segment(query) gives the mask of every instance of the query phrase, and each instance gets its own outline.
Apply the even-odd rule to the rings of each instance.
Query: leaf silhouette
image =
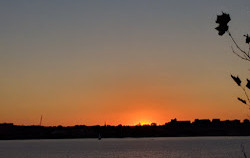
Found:
[[[250,42],[250,37],[247,35],[249,34],[243,36],[247,37],[246,38],[246,43],[249,44]]]
[[[249,90],[250,88],[250,80],[247,79],[247,83],[246,86]]]
[[[228,26],[226,25],[221,25],[215,28],[218,32],[218,33],[221,37],[224,33],[225,35],[225,33],[228,29]]]
[[[246,101],[238,97],[237,99],[243,103],[246,104]]]
[[[231,76],[235,82],[236,82],[238,86],[241,86],[241,81],[239,77],[238,76],[236,77],[232,75]]]
[[[227,30],[228,32],[228,25],[227,25],[230,20],[231,20],[230,15],[223,12],[222,11],[222,15],[217,15],[216,23],[220,24],[219,25],[219,26],[215,28],[219,33],[218,33],[221,37]]]
[[[217,18],[216,23],[218,23],[220,25],[227,25],[230,20],[231,20],[230,15],[223,12],[222,11],[222,15],[217,15]]]

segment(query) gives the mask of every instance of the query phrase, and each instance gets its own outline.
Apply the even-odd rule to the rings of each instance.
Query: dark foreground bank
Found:
[[[140,126],[124,126],[120,125],[116,126],[111,126],[107,125],[103,126],[91,126],[79,125],[67,127],[59,126],[54,127],[34,126],[20,126],[6,123],[0,124],[0,140],[17,139],[52,139],[75,138],[112,138],[135,137],[167,137],[190,136],[250,136],[250,124],[248,120],[241,122],[237,120],[232,121],[206,120],[196,120],[192,123],[189,121],[178,121],[175,119],[170,122],[164,125],[158,126],[155,124]]]

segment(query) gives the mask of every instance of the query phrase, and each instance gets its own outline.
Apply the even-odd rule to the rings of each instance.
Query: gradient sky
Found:
[[[244,95],[230,77],[230,73],[243,77],[249,77],[249,63],[243,61],[232,54],[230,47],[232,43],[227,35],[219,37],[215,29],[215,23],[216,15],[224,11],[231,14],[230,29],[236,40],[244,42],[243,34],[250,33],[250,0],[224,0],[202,1],[198,0],[166,1],[136,1],[132,0],[86,1],[46,0],[40,1],[0,1],[0,74],[0,122],[10,122],[23,125],[39,124],[40,115],[43,115],[43,125],[71,125],[80,124],[91,125],[107,123],[113,125],[121,124],[128,125],[134,125],[140,122],[155,122],[163,124],[173,118],[181,120],[191,120],[198,118],[244,119],[250,113],[246,106],[240,103],[236,98]]]

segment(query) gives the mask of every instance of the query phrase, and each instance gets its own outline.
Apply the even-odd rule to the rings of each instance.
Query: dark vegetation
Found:
[[[113,138],[136,137],[169,137],[192,136],[250,136],[250,124],[249,120],[245,120],[241,123],[239,120],[225,121],[221,121],[218,119],[214,119],[211,121],[207,119],[203,120],[196,119],[194,122],[186,121],[178,121],[174,118],[171,122],[158,126],[154,123],[150,125],[138,126],[121,126],[123,125],[113,126],[108,125],[102,126],[97,125],[95,126],[91,126],[79,125],[66,127],[60,126],[51,127],[39,126],[24,126],[14,125],[10,123],[6,123],[0,124],[0,140],[17,139],[53,139],[76,138],[98,138],[100,134],[102,138]]]
[[[220,36],[223,36],[225,33],[228,34],[234,45],[232,46],[231,47],[232,51],[236,56],[245,61],[250,62],[250,36],[247,34],[242,36],[245,38],[245,43],[248,49],[246,50],[245,50],[239,46],[239,45],[234,38],[231,33],[230,33],[228,24],[231,20],[230,15],[226,13],[222,12],[222,14],[221,15],[217,15],[216,23],[218,24],[218,27],[215,28]],[[248,106],[249,110],[250,108],[250,100],[247,92],[250,88],[250,81],[249,79],[245,79],[246,84],[243,84],[241,79],[237,76],[231,75],[232,78],[235,82],[242,90],[244,92],[244,96],[246,97],[242,98],[238,97],[237,99],[244,104]]]
[[[246,37],[245,38],[245,43],[247,44],[248,48],[248,50],[243,50],[236,41],[230,32],[229,29],[228,23],[231,21],[230,15],[226,13],[222,12],[222,14],[217,16],[216,22],[219,26],[215,28],[220,36],[224,35],[226,33],[228,34],[233,43],[236,48],[236,50],[232,45],[231,47],[232,51],[236,56],[245,61],[250,62],[250,38],[248,34],[242,36]],[[250,100],[247,92],[250,88],[250,80],[248,79],[246,79],[246,84],[242,84],[242,80],[237,76],[231,75],[231,77],[237,85],[241,88],[244,93],[245,96],[244,99],[243,99],[239,97],[237,99],[244,104],[248,106],[249,110],[250,108]],[[246,152],[245,151],[244,146],[242,143],[241,147],[244,158],[247,158]]]

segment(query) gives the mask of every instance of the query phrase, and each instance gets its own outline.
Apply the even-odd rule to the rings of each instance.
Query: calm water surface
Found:
[[[16,140],[0,141],[0,158],[244,158],[242,151],[241,144],[244,145],[247,156],[250,158],[250,137],[179,137],[175,138],[135,138],[113,139],[104,139],[100,140],[94,139],[71,139],[49,140]]]

